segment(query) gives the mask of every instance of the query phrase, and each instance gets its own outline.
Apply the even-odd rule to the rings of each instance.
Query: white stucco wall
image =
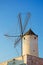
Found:
[[[7,65],[19,65],[24,63],[24,59],[23,61],[22,57],[18,57],[17,59],[16,57],[14,61],[13,59],[7,63],[9,64]]]
[[[26,65],[27,61],[26,63],[27,59],[26,61],[27,57],[28,56],[19,56],[21,57],[14,58],[10,60],[0,63],[0,65],[23,65],[21,64]]]
[[[23,54],[24,55],[28,54],[31,55],[39,57],[38,56],[38,37],[34,35],[25,35],[22,40],[23,40],[22,48]],[[25,39],[24,40],[24,38],[25,38]],[[35,40],[35,38],[36,38],[36,39]]]

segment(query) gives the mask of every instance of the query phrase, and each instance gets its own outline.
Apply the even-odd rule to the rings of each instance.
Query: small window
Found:
[[[35,52],[35,50],[32,51]]]
[[[36,37],[33,38],[36,39]]]
[[[15,59],[12,60],[15,61]]]
[[[25,41],[25,36],[24,39]]]

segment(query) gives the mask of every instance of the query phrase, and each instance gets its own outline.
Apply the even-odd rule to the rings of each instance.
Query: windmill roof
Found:
[[[38,35],[36,35],[30,28],[29,31],[28,31],[23,35],[34,35],[38,37]]]

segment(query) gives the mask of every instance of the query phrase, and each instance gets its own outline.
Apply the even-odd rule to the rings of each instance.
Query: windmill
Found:
[[[22,54],[22,39],[24,35],[26,32],[24,33],[25,30],[27,25],[28,25],[28,22],[30,18],[30,13],[29,11],[26,15],[26,17],[25,21],[24,26],[22,24],[21,13],[18,14],[18,19],[20,26],[20,35],[15,36],[11,36],[7,34],[6,34],[3,36],[10,37],[18,37],[15,43],[14,42],[14,46],[15,48],[21,39],[21,56]]]

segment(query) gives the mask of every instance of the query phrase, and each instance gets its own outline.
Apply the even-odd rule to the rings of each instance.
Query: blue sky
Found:
[[[24,14],[26,17],[26,13],[29,12],[31,13],[31,17],[27,26],[26,31],[30,28],[37,34],[38,34],[38,45],[39,53],[39,57],[43,58],[43,0],[0,0],[0,62],[2,62],[12,58],[18,56],[16,51],[14,47],[15,38],[8,38],[4,37],[5,32],[6,33],[11,35],[15,35],[19,33],[19,25],[17,16],[20,11],[21,13],[24,18],[22,18],[22,21],[26,20],[25,19]],[[18,50],[20,50],[19,47]],[[25,22],[24,21],[24,23],[25,23]],[[18,31],[18,32],[17,33],[17,31]],[[19,45],[18,44],[18,46],[19,46]],[[20,53],[20,52],[19,51],[19,53]]]

